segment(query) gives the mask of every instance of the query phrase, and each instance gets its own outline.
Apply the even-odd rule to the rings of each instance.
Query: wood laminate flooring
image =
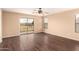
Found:
[[[39,33],[35,34],[30,34],[22,35],[14,37],[4,38],[2,43],[0,45],[0,50],[3,51],[79,51],[79,41],[77,41],[70,39],[65,38],[57,36],[44,33]]]

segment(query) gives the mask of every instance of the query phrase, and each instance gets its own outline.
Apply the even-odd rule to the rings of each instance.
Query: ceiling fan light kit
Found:
[[[45,11],[41,8],[39,8],[33,11],[33,15],[40,16],[45,16],[49,13],[45,12],[43,12]]]

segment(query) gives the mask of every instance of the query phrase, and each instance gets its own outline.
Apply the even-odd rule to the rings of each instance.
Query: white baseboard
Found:
[[[2,38],[14,37],[15,36],[20,36],[20,34],[18,35],[16,35],[4,36]]]
[[[57,36],[67,38],[73,40],[79,41],[79,40],[71,37],[59,35],[56,35]],[[55,34],[50,33],[46,32],[44,32],[52,35],[55,35]]]

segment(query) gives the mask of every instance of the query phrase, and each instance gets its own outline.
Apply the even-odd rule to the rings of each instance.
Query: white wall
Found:
[[[75,15],[78,14],[79,14],[79,9],[74,9],[76,10],[67,11],[59,13],[53,14],[48,16],[48,29],[44,32],[48,32],[47,33],[59,36],[68,38],[72,39],[77,40],[79,41],[79,33],[76,33],[75,30]]]
[[[0,8],[0,44],[2,41],[2,12]]]

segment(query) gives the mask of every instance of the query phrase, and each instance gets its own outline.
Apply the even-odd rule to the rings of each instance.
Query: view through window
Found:
[[[44,29],[47,29],[48,27],[48,18],[46,17],[44,17]]]
[[[34,30],[34,19],[28,18],[21,18],[20,21],[20,32],[23,33],[32,33]]]

